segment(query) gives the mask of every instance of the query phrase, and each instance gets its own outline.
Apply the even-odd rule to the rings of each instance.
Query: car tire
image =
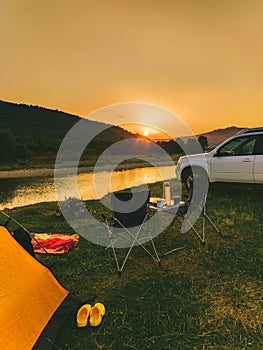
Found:
[[[197,183],[199,187],[200,184],[205,190],[208,188],[209,182],[208,176],[205,170],[204,170],[200,168],[186,168],[182,175],[182,181],[187,191],[191,191],[190,190],[193,185],[193,183]]]

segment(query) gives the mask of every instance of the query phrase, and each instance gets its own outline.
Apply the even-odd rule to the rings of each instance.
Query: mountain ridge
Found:
[[[125,136],[135,135],[117,126],[87,119],[76,115],[35,105],[19,104],[0,100],[0,128],[9,130],[16,135],[24,135],[29,133],[43,136],[54,137],[60,137],[65,135],[75,123],[81,120],[84,120],[93,125],[101,125],[102,124],[110,128],[114,127]]]
[[[23,116],[28,118],[26,114],[34,113],[34,118],[31,117],[25,123],[31,122],[32,124],[28,130],[30,130],[41,135],[46,134],[50,137],[61,135],[61,133],[65,133],[77,122],[82,119],[87,121],[88,123],[97,124],[95,123],[102,124],[115,128],[126,136],[131,135],[144,139],[148,139],[141,135],[135,134],[128,131],[117,126],[98,121],[91,120],[72,114],[55,109],[51,109],[35,105],[29,105],[21,103],[16,103],[0,100],[0,128],[11,129],[16,134],[22,135],[28,133],[27,128],[24,128],[25,120],[21,120]],[[196,137],[203,136],[207,137],[209,144],[213,146],[232,136],[246,127],[229,126],[231,127],[220,128],[197,134]],[[59,131],[55,130],[52,134],[52,129],[49,128],[46,130],[42,128],[43,124],[43,118],[45,118],[44,124],[51,123],[54,128],[58,127]],[[181,139],[186,140],[192,136],[186,136]]]
[[[203,136],[207,137],[208,143],[210,147],[216,146],[227,139],[236,134],[243,129],[247,128],[246,127],[242,127],[230,126],[230,127],[215,129],[211,131],[206,132],[196,135],[197,138],[201,136]]]
[[[103,131],[94,137],[94,138],[89,144],[89,149],[83,152],[85,158],[100,154],[106,149],[113,144],[124,139],[135,138],[145,142],[146,138],[137,134],[133,134],[117,126],[87,119],[57,110],[53,110],[42,107],[23,104],[17,104],[0,100],[0,145],[1,149],[0,158],[0,162],[5,163],[15,163],[18,161],[25,161],[48,162],[54,163],[58,150],[63,139],[71,128],[80,120],[84,120],[88,127],[98,125],[100,131],[103,124],[108,127]],[[69,154],[73,149],[68,149]]]
[[[33,153],[35,149],[41,149],[41,145],[37,147],[38,142],[43,144],[48,143],[53,143],[46,150],[55,153],[64,137],[74,124],[81,120],[84,120],[91,125],[104,125],[108,126],[107,130],[101,135],[99,140],[92,145],[93,149],[97,152],[101,149],[98,144],[102,143],[106,146],[115,142],[128,138],[135,137],[144,140],[148,140],[148,138],[141,135],[135,134],[116,126],[102,122],[91,120],[72,114],[61,111],[33,105],[29,105],[21,103],[16,103],[0,100],[0,131],[7,130],[24,142],[26,140],[32,139],[31,144],[27,146],[33,149]],[[209,148],[213,147],[232,136],[245,127],[230,126],[230,127],[216,129],[195,135],[197,138],[201,136],[207,137]],[[185,143],[192,136],[180,137]]]

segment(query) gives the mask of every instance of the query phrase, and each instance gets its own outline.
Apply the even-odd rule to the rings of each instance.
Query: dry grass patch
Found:
[[[263,335],[263,311],[262,304],[263,286],[252,280],[245,280],[239,277],[235,280],[227,281],[222,281],[221,285],[217,285],[215,289],[211,289],[211,285],[204,293],[204,300],[209,301],[208,313],[209,317],[208,322],[210,324],[214,324],[214,327],[219,328],[229,321],[235,325],[240,324],[247,332],[252,331],[260,331]]]

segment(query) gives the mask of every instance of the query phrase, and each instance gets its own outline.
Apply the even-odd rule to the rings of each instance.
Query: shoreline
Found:
[[[54,176],[54,168],[30,168],[28,169],[6,170],[0,170],[0,179],[22,178],[29,177],[53,176]],[[154,167],[148,163],[131,163],[129,164],[123,164],[116,167],[114,171],[121,171],[134,169],[141,168]],[[93,166],[88,167],[83,166],[78,168],[78,173],[89,173],[95,170]],[[108,171],[112,169],[109,164],[99,168],[98,171]],[[159,162],[157,166],[168,166],[172,164],[170,164]],[[65,168],[65,175],[67,172],[67,168]],[[63,172],[63,169],[60,170]],[[175,167],[175,162],[174,165]]]
[[[54,169],[48,168],[29,168],[29,169],[9,170],[0,171],[0,179],[16,178],[31,177],[45,176],[49,176],[53,175],[54,171]]]

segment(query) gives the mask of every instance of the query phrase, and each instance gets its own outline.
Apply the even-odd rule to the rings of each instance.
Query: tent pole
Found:
[[[44,247],[42,243],[41,243],[35,238],[34,234],[31,234],[22,224],[18,223],[15,219],[11,217],[2,210],[2,214],[8,218],[8,219],[4,226],[8,226],[7,225],[9,222],[11,220],[24,230],[26,232],[27,232],[30,237],[33,238],[36,243],[40,245],[40,246],[44,251],[47,255],[48,253]]]

